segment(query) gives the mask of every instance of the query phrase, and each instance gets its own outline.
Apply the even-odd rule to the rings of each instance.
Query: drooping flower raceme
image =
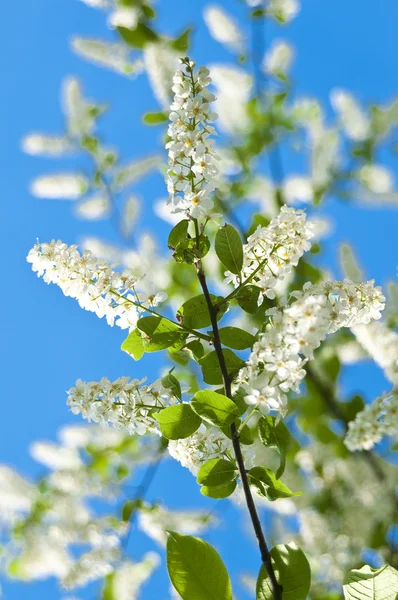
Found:
[[[307,219],[304,211],[285,206],[283,206],[278,216],[266,227],[258,227],[244,246],[244,259],[242,271],[238,276],[226,271],[226,282],[231,282],[237,287],[243,282],[248,280],[260,288],[259,305],[265,295],[270,298],[276,297],[273,289],[279,280],[281,280],[292,271],[305,251],[309,250],[311,246],[310,240],[314,235],[314,224]]]
[[[126,270],[121,273],[113,270],[111,266],[106,261],[100,260],[87,250],[80,254],[75,245],[69,246],[61,241],[53,240],[49,243],[38,243],[30,251],[26,260],[32,264],[32,269],[48,283],[55,283],[60,287],[65,295],[75,298],[83,309],[96,313],[100,318],[105,317],[109,325],[117,325],[123,329],[134,329],[139,317],[140,305],[148,304],[155,305],[166,298],[166,294],[157,294],[155,302],[151,297],[141,301],[134,288],[139,280],[131,270]]]
[[[381,315],[380,311],[384,308],[384,298],[379,287],[375,287],[373,281],[362,283],[355,283],[348,280],[327,282],[319,285],[305,284],[303,291],[292,294],[298,299],[286,307],[271,309],[266,313],[272,318],[265,331],[254,345],[246,366],[240,371],[238,381],[249,386],[250,390],[246,398],[249,403],[258,404],[265,411],[275,410],[284,415],[286,411],[286,393],[290,390],[299,392],[299,384],[305,375],[304,364],[313,357],[313,352],[325,338],[327,334],[332,333],[343,327],[349,327],[359,323],[369,323],[371,319],[379,319]]]
[[[191,436],[187,438],[169,442],[168,449],[171,456],[179,462],[184,467],[188,468],[195,477],[203,463],[215,458],[227,458],[234,455],[231,440],[223,433],[218,429],[214,427],[206,427],[203,423],[196,432]],[[250,446],[243,446],[245,464],[248,469],[253,465],[254,453],[254,447]]]
[[[168,134],[171,139],[166,146],[169,158],[169,167],[167,173],[167,185],[170,196],[169,205],[172,213],[184,212],[195,218],[209,214],[213,206],[213,202],[208,195],[216,188],[215,179],[219,171],[215,165],[216,156],[212,148],[212,141],[209,136],[216,134],[214,128],[209,124],[216,119],[216,114],[211,112],[210,103],[216,99],[206,88],[211,82],[208,68],[202,67],[195,73],[194,69],[195,63],[182,58],[182,69],[175,73],[173,80],[174,101],[170,108],[170,117],[171,123],[168,129]]]
[[[350,451],[361,450],[369,450],[386,435],[398,436],[398,389],[394,388],[390,393],[386,393],[379,397],[357,414],[355,420],[349,423],[349,428],[344,443]]]
[[[393,331],[389,329],[381,322],[375,322],[367,325],[358,325],[352,328],[353,331],[359,343],[370,355],[374,360],[384,371],[389,380],[396,385],[398,385],[398,335]]]
[[[83,418],[98,423],[108,423],[131,434],[143,435],[148,432],[160,434],[156,421],[153,415],[154,410],[160,410],[177,401],[169,390],[164,389],[159,382],[148,385],[142,385],[143,381],[135,380],[130,381],[128,377],[122,377],[112,382],[103,377],[99,382],[90,382],[86,383],[78,380],[75,387],[69,390],[67,402],[74,414],[82,414]]]

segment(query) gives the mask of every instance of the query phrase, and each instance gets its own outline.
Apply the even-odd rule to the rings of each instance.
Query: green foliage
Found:
[[[219,333],[222,344],[237,350],[241,350],[251,348],[256,338],[251,334],[237,327],[228,326],[219,329]]]
[[[202,343],[198,340],[194,340],[186,344],[186,348],[188,348],[192,353],[195,359],[198,361],[204,356],[204,348]]]
[[[131,355],[135,360],[139,360],[145,352],[146,342],[143,338],[141,333],[138,329],[134,329],[128,336],[121,345],[121,349]]]
[[[299,547],[294,543],[283,545],[279,545],[272,548],[270,553],[272,565],[274,569],[277,581],[282,588],[282,600],[306,600],[310,589],[311,579],[311,572],[309,563],[305,555]],[[264,566],[262,566],[257,580],[256,591],[256,600],[273,600],[272,587]]]
[[[126,43],[131,47],[140,49],[144,48],[147,43],[156,41],[159,38],[156,32],[143,22],[139,22],[134,30],[129,29],[124,27],[117,27],[118,32]]]
[[[291,436],[289,431],[285,424],[281,421],[275,426],[275,417],[267,416],[261,418],[258,423],[258,431],[259,437],[264,446],[276,448],[280,456],[280,464],[276,474],[276,478],[279,479],[282,475],[285,469],[286,459],[286,451],[291,441]]]
[[[188,300],[178,309],[177,314],[178,319],[182,322],[183,325],[191,329],[201,329],[210,325],[211,321],[206,300],[203,293]],[[223,315],[228,307],[226,303],[224,303],[222,309],[218,311],[217,317],[218,321]],[[213,305],[217,304],[217,303],[224,298],[210,294],[211,300]]]
[[[203,376],[204,381],[209,384],[215,385],[223,383],[222,373],[220,367],[217,352],[213,351],[204,356],[199,362],[202,368]],[[234,353],[228,349],[224,349],[223,353],[228,373],[231,377],[237,374],[237,372],[246,364]]]
[[[208,461],[200,467],[197,478],[197,482],[201,485],[209,486],[212,487],[225,484],[236,478],[236,466],[231,461],[219,458],[215,458]]]
[[[172,48],[184,54],[186,53],[189,47],[190,43],[190,36],[192,28],[188,27],[174,40],[173,40],[171,44]]]
[[[225,396],[209,390],[203,390],[198,392],[197,392],[191,401],[191,405],[194,411],[205,421],[216,426],[221,427],[227,426],[233,423],[238,415],[238,411],[234,402]]]
[[[236,299],[240,307],[246,312],[250,314],[255,314],[258,309],[258,301],[260,290],[257,286],[251,285],[247,285],[240,290],[236,296]]]
[[[200,490],[202,495],[215,499],[222,499],[227,497],[231,495],[235,491],[237,484],[235,480],[216,486],[202,486]]]
[[[182,395],[181,388],[180,384],[178,380],[172,373],[173,369],[171,369],[168,374],[163,377],[161,381],[162,385],[165,389],[169,389],[172,390],[173,394],[180,400],[182,399]]]
[[[390,566],[386,565],[378,569],[374,569],[367,565],[357,570],[351,570],[345,578],[343,588],[345,600],[396,600],[398,596],[398,572]]]
[[[174,249],[178,246],[178,244],[186,239],[188,235],[188,231],[189,221],[185,219],[178,222],[172,229],[169,234],[167,243],[169,248]]]
[[[193,434],[199,427],[201,423],[200,417],[194,412],[189,404],[184,404],[180,403],[166,408],[155,415],[155,417],[159,424],[161,432],[166,439],[173,440],[184,439]]]
[[[152,112],[144,114],[143,118],[143,122],[147,125],[156,125],[165,123],[168,119],[168,115],[163,112],[159,111],[157,112]]]
[[[155,352],[166,348],[170,348],[177,350],[183,346],[186,339],[187,335],[178,325],[168,320],[168,319],[156,316],[147,316],[139,319],[136,326],[147,335],[147,343],[145,347],[145,352]]]
[[[226,268],[234,274],[238,274],[241,272],[243,264],[243,245],[239,233],[231,225],[226,224],[223,228],[219,229],[216,235],[215,242],[215,250],[219,259]]]
[[[293,492],[279,479],[277,479],[275,473],[266,467],[257,466],[248,471],[248,475],[250,483],[256,490],[259,495],[266,498],[271,501],[273,501],[279,498],[285,498],[303,495],[301,492]]]
[[[174,532],[169,532],[167,547],[167,567],[172,584],[183,600],[232,600],[232,588],[229,576],[224,564],[216,550],[209,544],[198,538],[179,534]]]

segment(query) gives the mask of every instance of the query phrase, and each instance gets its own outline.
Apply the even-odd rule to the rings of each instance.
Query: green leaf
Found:
[[[143,122],[148,125],[157,125],[168,121],[168,117],[166,113],[159,111],[155,112],[145,113],[143,117]]]
[[[232,588],[229,576],[221,557],[213,547],[199,538],[178,534],[174,532],[169,532],[167,547],[167,565],[169,576],[173,585],[183,600],[232,600]]]
[[[258,429],[259,437],[264,446],[276,448],[280,456],[280,465],[276,473],[276,478],[279,479],[282,475],[285,469],[286,457],[286,451],[291,441],[291,435],[288,429],[282,421],[275,425],[275,417],[267,416],[260,419],[258,423]]]
[[[244,445],[252,445],[254,442],[254,437],[252,432],[250,428],[245,424],[240,431],[239,436],[240,442]],[[223,432],[229,439],[233,439],[232,438],[229,426],[221,428]],[[237,430],[241,425],[241,419],[236,419],[235,423]]]
[[[168,237],[168,247],[174,249],[176,248],[179,243],[187,238],[187,233],[189,224],[189,220],[182,220],[175,225],[172,229]]]
[[[244,311],[250,314],[255,314],[258,309],[258,301],[260,290],[257,286],[251,285],[247,285],[240,290],[236,297],[239,305]]]
[[[201,494],[208,497],[215,499],[222,499],[227,497],[231,495],[235,490],[237,485],[236,480],[229,482],[215,486],[202,486],[200,490]]]
[[[146,24],[139,22],[134,30],[129,29],[124,27],[117,27],[118,32],[126,43],[132,47],[142,49],[149,42],[153,42],[158,39],[158,35],[150,28]]]
[[[180,403],[164,409],[156,414],[155,417],[159,424],[161,432],[166,439],[173,440],[183,439],[192,435],[199,427],[201,423],[201,420],[198,415],[194,412],[189,404],[184,404]]]
[[[398,572],[390,566],[386,565],[378,569],[374,569],[367,565],[359,569],[350,571],[344,581],[343,588],[345,600],[396,600],[398,593]]]
[[[301,492],[295,493],[290,490],[281,480],[277,479],[275,473],[268,468],[259,466],[251,469],[248,473],[250,484],[254,486],[259,495],[266,498],[271,501],[273,501],[279,498],[286,498],[303,495]]]
[[[167,389],[171,389],[174,395],[180,400],[182,399],[182,395],[181,388],[180,384],[178,380],[172,373],[174,367],[170,370],[167,375],[162,378],[161,382],[163,387]]]
[[[251,334],[237,327],[228,326],[219,329],[220,338],[222,343],[223,344],[231,348],[238,350],[242,350],[247,348],[251,348],[255,341],[255,337]]]
[[[182,34],[177,37],[171,44],[172,48],[182,53],[186,53],[189,47],[189,39],[192,27],[188,27],[188,28],[184,30]]]
[[[202,343],[198,340],[194,340],[186,344],[186,349],[187,348],[191,351],[194,356],[196,360],[200,360],[204,355],[204,348]]]
[[[272,565],[274,569],[277,581],[283,590],[282,597],[283,600],[306,600],[308,594],[310,589],[311,579],[311,573],[310,566],[306,557],[302,550],[293,542],[286,545],[279,545],[271,549],[270,553]],[[256,588],[256,600],[273,600],[274,596],[272,590],[271,584],[264,566],[262,566],[258,577]]]
[[[203,294],[194,297],[185,302],[177,311],[177,318],[182,321],[183,325],[191,329],[201,329],[210,325],[211,321],[205,297]],[[225,302],[217,314],[217,319],[220,319],[228,308]],[[211,300],[213,305],[214,305],[224,298],[210,294]]]
[[[216,350],[205,355],[199,362],[202,368],[204,381],[209,384],[217,385],[218,384],[223,383],[223,379]],[[228,374],[233,377],[245,364],[245,362],[229,349],[223,349],[223,353],[227,368]]]
[[[210,390],[203,390],[198,392],[197,392],[190,402],[193,409],[203,420],[219,427],[223,427],[229,425],[234,422],[238,414],[237,406],[227,397]]]
[[[202,485],[214,487],[228,483],[236,477],[236,466],[231,461],[219,458],[215,458],[208,461],[200,467],[197,478],[197,482]]]
[[[219,229],[216,235],[215,242],[215,250],[219,259],[226,268],[231,272],[235,274],[240,274],[243,264],[243,245],[239,234],[233,226],[226,224],[223,228]]]
[[[136,326],[148,336],[147,344],[145,348],[146,352],[154,352],[171,347],[177,350],[183,346],[188,335],[178,327],[178,325],[164,318],[155,316],[147,316],[139,319]]]
[[[121,349],[131,355],[135,360],[139,360],[145,352],[145,347],[146,343],[142,336],[141,332],[137,329],[134,329],[128,336],[121,345]]]

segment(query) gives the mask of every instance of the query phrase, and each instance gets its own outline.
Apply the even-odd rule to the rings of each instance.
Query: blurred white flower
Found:
[[[294,51],[292,46],[284,40],[276,40],[264,57],[263,66],[265,72],[274,74],[276,76],[284,78],[288,74],[294,57]]]
[[[91,220],[97,220],[105,218],[109,215],[110,209],[110,204],[109,199],[105,196],[98,195],[94,195],[78,203],[75,207],[75,211],[77,216],[82,219]]]
[[[144,67],[143,62],[139,59],[131,61],[129,48],[124,43],[111,43],[100,40],[77,37],[71,39],[71,46],[76,53],[83,58],[101,66],[107,67],[120,74],[130,76],[134,76],[142,72]]]
[[[60,469],[78,469],[82,466],[82,462],[76,449],[72,448],[66,448],[50,442],[34,442],[30,447],[30,454],[36,461],[51,469],[57,470]]]
[[[372,164],[368,165],[364,165],[359,171],[358,176],[361,182],[372,192],[379,194],[387,193],[392,191],[394,187],[394,181],[392,172],[384,166],[376,164]]]
[[[25,136],[22,141],[22,149],[26,154],[41,156],[58,157],[67,154],[71,149],[71,145],[68,139],[62,136],[44,135],[40,133],[32,133]]]
[[[246,106],[250,96],[252,84],[252,77],[247,72],[240,68],[222,64],[213,64],[209,67],[216,92],[216,99],[214,107],[218,115],[218,122],[221,129],[230,134],[238,133],[247,129],[249,122],[246,110]]]
[[[146,44],[143,50],[143,54],[144,64],[152,90],[161,107],[168,112],[172,97],[172,79],[179,65],[178,59],[180,54],[170,46],[165,40]]]
[[[353,249],[348,243],[344,243],[340,245],[339,249],[340,265],[342,269],[344,276],[349,279],[355,282],[359,282],[363,280],[363,272],[359,266]]]
[[[299,0],[268,0],[266,7],[267,13],[275,18],[278,22],[286,23],[294,19],[300,10],[300,5]]]
[[[293,175],[286,178],[283,184],[283,194],[287,204],[294,204],[302,202],[309,203],[313,201],[313,192],[311,179],[305,176]]]
[[[123,208],[122,221],[122,225],[123,231],[126,236],[130,236],[135,225],[137,221],[140,211],[140,202],[136,196],[130,195],[125,202]]]
[[[235,19],[220,6],[215,4],[209,4],[204,11],[204,19],[211,35],[215,40],[224,45],[237,52],[242,52],[243,48],[243,36]]]
[[[137,27],[138,22],[140,14],[139,8],[131,6],[120,6],[110,13],[108,20],[108,26],[114,29],[118,27],[122,27],[133,30]]]
[[[31,183],[30,190],[33,195],[40,198],[51,199],[66,199],[75,200],[84,194],[88,187],[88,181],[83,175],[75,173],[61,173],[38,177]]]
[[[352,94],[341,89],[332,90],[330,97],[332,105],[338,114],[342,126],[347,136],[356,141],[366,140],[371,135],[371,124],[370,120],[364,112],[361,107]]]

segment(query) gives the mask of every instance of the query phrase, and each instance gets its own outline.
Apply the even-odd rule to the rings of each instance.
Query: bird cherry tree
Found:
[[[394,537],[397,514],[396,475],[391,459],[397,446],[388,445],[384,460],[372,450],[398,434],[398,383],[397,284],[389,283],[387,301],[382,287],[363,277],[351,246],[340,247],[343,279],[333,279],[322,263],[322,222],[315,212],[331,194],[339,195],[341,203],[359,194],[364,203],[394,201],[387,168],[376,162],[398,121],[397,103],[365,110],[346,91],[336,90],[331,97],[338,121],[329,125],[319,102],[296,98],[288,71],[294,54],[289,44],[280,40],[263,55],[263,26],[270,19],[286,25],[300,11],[296,0],[247,1],[245,9],[251,24],[252,51],[248,50],[246,35],[222,6],[209,5],[203,15],[212,36],[230,49],[235,64],[208,68],[187,57],[191,34],[189,27],[173,40],[156,30],[156,9],[145,0],[84,0],[86,4],[108,11],[108,23],[119,40],[111,42],[73,38],[73,48],[82,56],[131,78],[146,70],[161,108],[144,116],[145,125],[161,127],[168,121],[164,142],[168,165],[164,169],[168,198],[155,204],[155,211],[171,224],[158,256],[147,236],[132,250],[139,204],[130,187],[144,174],[162,167],[162,157],[154,156],[125,164],[102,143],[96,124],[105,108],[85,99],[78,81],[69,78],[64,88],[66,127],[65,135],[28,134],[23,144],[28,153],[60,156],[73,150],[90,158],[93,174],[65,173],[40,177],[31,185],[34,195],[78,199],[77,213],[83,218],[110,218],[121,237],[120,245],[112,247],[101,240],[84,240],[82,248],[59,241],[37,242],[26,257],[36,274],[79,302],[79,306],[127,332],[121,350],[130,354],[137,380],[127,374],[115,381],[75,382],[66,395],[70,411],[88,422],[87,427],[67,426],[59,432],[59,444],[39,442],[32,446],[32,456],[51,470],[33,484],[6,466],[0,468],[5,513],[3,565],[9,576],[29,581],[55,575],[64,589],[74,590],[100,579],[102,600],[132,600],[159,563],[159,555],[150,551],[137,563],[127,556],[126,547],[132,529],[136,526],[164,548],[173,597],[188,600],[232,600],[236,583],[216,549],[199,536],[216,522],[208,511],[173,511],[144,497],[160,463],[170,456],[193,474],[200,493],[214,503],[227,498],[247,514],[258,547],[257,560],[246,586],[257,600],[287,600],[396,599],[398,592],[397,552]],[[365,407],[361,395],[342,399],[337,381],[343,365],[372,357],[393,386]],[[305,139],[299,150],[309,154],[309,176],[285,175],[281,158],[284,144]],[[152,352],[164,353],[164,370],[160,378],[149,382],[135,361]],[[123,489],[136,466],[149,465],[135,494],[126,498]],[[110,514],[92,510],[92,498],[108,503]],[[272,180],[263,176],[264,159],[269,160]],[[122,499],[117,512],[110,507],[112,498]],[[372,560],[363,561],[365,550],[373,550]],[[216,144],[217,121],[224,136]],[[266,522],[262,517],[264,506],[272,513]],[[248,199],[257,210],[244,211]],[[295,206],[302,201],[309,205],[306,211]]]

